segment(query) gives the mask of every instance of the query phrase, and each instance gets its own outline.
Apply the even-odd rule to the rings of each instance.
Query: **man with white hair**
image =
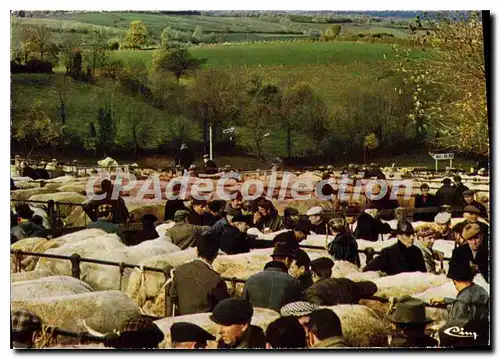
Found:
[[[382,222],[378,215],[378,210],[374,204],[369,204],[364,210],[364,212],[358,217],[357,224],[354,234],[355,239],[362,239],[370,241],[377,241],[382,239],[382,234],[391,233],[391,228],[389,224]]]
[[[317,206],[310,208],[306,213],[311,224],[311,232],[313,232],[316,234],[322,235],[326,235],[327,233],[327,225],[326,221],[324,221],[321,215],[322,215],[324,211],[323,211],[322,207],[318,206]]]

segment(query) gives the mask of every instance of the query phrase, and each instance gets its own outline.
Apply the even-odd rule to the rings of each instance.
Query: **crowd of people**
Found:
[[[450,179],[444,179],[442,187],[433,196],[425,183],[420,187],[421,193],[416,196],[413,222],[397,201],[384,198],[368,202],[364,208],[352,203],[338,203],[335,215],[328,215],[321,206],[313,206],[303,216],[294,208],[286,208],[282,217],[270,200],[263,198],[245,202],[240,192],[229,202],[192,200],[187,208],[182,198],[166,202],[164,221],[172,220],[174,224],[164,235],[181,249],[196,247],[197,259],[174,268],[171,284],[167,288],[167,316],[212,312],[210,318],[218,327],[218,348],[325,348],[346,346],[340,320],[333,310],[319,308],[341,304],[358,304],[361,299],[373,296],[378,288],[372,281],[355,282],[345,278],[331,278],[334,261],[349,261],[364,271],[380,271],[390,275],[406,272],[426,272],[440,274],[444,270],[436,268],[436,261],[444,260],[443,253],[433,250],[433,244],[438,239],[450,241],[456,246],[449,261],[448,275],[459,293],[456,298],[435,298],[429,303],[438,305],[449,304],[449,318],[446,328],[455,325],[488,336],[489,297],[486,291],[472,282],[476,275],[481,275],[489,282],[489,230],[487,209],[474,199],[475,192],[463,185],[458,175],[453,186]],[[436,346],[438,341],[425,335],[425,326],[429,321],[425,315],[425,303],[412,297],[401,297],[389,318],[394,324],[394,334],[388,345],[395,347],[419,347]],[[211,265],[220,253],[233,254],[250,252],[251,248],[273,248],[272,255],[261,271],[249,277],[245,284],[242,298],[232,298],[225,282]],[[111,199],[112,185],[108,179],[100,184],[104,199],[87,203],[84,210],[91,220],[89,226],[122,236],[121,227],[131,217],[122,198]],[[172,348],[203,348],[215,337],[192,323],[176,323],[171,329]],[[19,203],[11,225],[11,240],[16,241],[28,237],[43,236],[44,227],[27,204]],[[137,330],[123,331],[136,333],[126,340],[116,338],[107,344],[114,347],[128,347],[155,348],[164,338],[155,328],[155,323],[136,324]],[[362,268],[356,240],[381,241],[386,234],[397,237],[397,243],[385,248]],[[325,249],[332,258],[324,256],[311,261],[299,244],[311,234],[327,234],[332,237]],[[250,323],[254,307],[269,308],[282,315],[268,326],[266,332]],[[154,227],[159,219],[151,214],[142,218],[142,230],[133,236],[132,245],[159,237]],[[31,313],[22,312],[12,315],[21,328],[13,340],[29,347],[32,336],[26,334],[25,322],[39,323],[40,319]],[[445,331],[440,331],[440,345],[466,346],[471,344],[465,339],[449,338]],[[252,226],[265,233],[282,231],[271,242],[246,232]],[[429,222],[415,231],[413,225],[415,221]],[[397,223],[395,231],[385,220],[395,219]],[[451,220],[454,216],[464,218],[452,227]],[[31,334],[39,328],[34,324],[29,327]],[[182,164],[190,166],[188,155]]]

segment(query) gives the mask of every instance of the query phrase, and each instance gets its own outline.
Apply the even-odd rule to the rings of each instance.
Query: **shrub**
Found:
[[[116,39],[112,39],[108,41],[108,49],[112,51],[119,50],[120,46],[120,44],[118,40]]]

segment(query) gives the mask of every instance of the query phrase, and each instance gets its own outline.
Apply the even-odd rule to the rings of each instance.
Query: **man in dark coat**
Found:
[[[180,184],[177,184],[172,187],[172,193],[175,197],[175,199],[169,200],[171,199],[167,199],[167,201],[165,205],[165,211],[164,220],[166,221],[173,220],[176,212],[179,211],[184,210],[188,210],[184,204],[184,203],[183,199],[179,198],[181,186]]]
[[[378,209],[380,213],[380,218],[388,221],[394,219],[394,215],[393,210],[399,206],[399,202],[395,199],[390,198],[392,194],[392,190],[387,183],[386,186],[386,192],[381,199],[370,199],[370,204],[374,205],[374,207]],[[371,198],[373,198],[381,193],[382,189],[381,185],[377,183],[372,188]]]
[[[442,180],[443,186],[438,189],[435,195],[440,206],[445,205],[453,206],[455,193],[456,192],[455,188],[451,186],[451,179],[447,178],[446,178]]]
[[[474,196],[476,192],[473,190],[467,190],[463,192],[464,201],[464,205],[466,205],[462,208],[465,208],[465,206],[472,206],[476,207],[479,211],[479,216],[486,220],[488,219],[488,215],[486,207],[482,204],[478,202],[474,199]]]
[[[470,189],[462,183],[462,178],[458,175],[454,177],[454,187],[455,191],[453,199],[453,207],[457,208],[459,210],[454,210],[454,214],[456,211],[456,215],[460,215],[461,213],[460,209],[464,208],[466,204],[464,198],[463,193],[468,190]]]
[[[311,231],[318,235],[326,235],[327,233],[327,229],[328,225],[326,221],[322,217],[323,210],[321,206],[316,206],[309,209],[306,214],[311,224]]]
[[[310,270],[310,265],[311,261],[306,251],[300,249],[294,253],[295,255],[289,269],[289,274],[297,281],[298,290],[301,294],[301,298],[305,300],[305,294],[307,289],[313,284],[312,277]]]
[[[171,348],[176,349],[206,349],[207,345],[207,341],[213,341],[217,338],[211,334],[204,329],[195,324],[187,322],[177,322],[172,325],[170,329],[171,337]]]
[[[450,265],[451,267],[451,262],[468,263],[473,265],[476,273],[481,273],[486,281],[489,282],[489,253],[487,244],[483,240],[483,236],[481,229],[477,223],[472,223],[465,226],[462,232],[462,237],[467,243],[458,247],[453,250]]]
[[[465,220],[456,224],[455,225],[452,230],[456,232],[462,233],[463,230],[467,224],[471,224],[476,223],[481,229],[483,241],[487,244],[489,241],[490,231],[489,226],[485,223],[477,220],[480,214],[480,210],[473,206],[466,206],[463,211],[463,216]]]
[[[183,143],[180,149],[175,156],[176,164],[180,165],[186,170],[188,170],[189,166],[193,163],[194,159],[194,156],[192,152],[187,145],[187,144]]]
[[[209,158],[209,155],[205,154],[203,157],[204,165],[204,173],[207,174],[215,174],[218,172],[218,168],[214,161]]]
[[[402,296],[397,302],[394,313],[388,316],[390,321],[395,325],[397,332],[393,337],[389,345],[392,348],[416,348],[435,347],[438,345],[438,341],[425,334],[426,325],[433,320],[426,318],[425,304],[422,300],[408,296]]]
[[[300,299],[300,294],[296,290],[296,283],[293,278],[287,273],[293,259],[294,253],[287,244],[277,244],[272,255],[272,261],[266,264],[263,271],[253,275],[247,279],[242,296],[249,301],[254,307],[268,308],[274,310],[279,313],[280,309],[283,305]]]
[[[227,212],[231,209],[235,210],[239,212],[239,214],[242,214],[243,204],[243,197],[240,191],[235,192],[237,193],[233,193],[234,198],[229,201],[226,205],[224,210]]]
[[[226,227],[219,239],[220,249],[225,253],[229,255],[242,253],[246,253],[250,252],[251,245],[251,241],[247,235],[248,225],[246,222],[246,217],[240,214],[232,218],[230,226]]]
[[[192,199],[190,208],[189,209],[189,214],[186,221],[190,224],[201,226],[208,225],[208,219],[206,215],[207,201],[203,200]]]
[[[97,193],[98,195],[105,194],[105,198],[98,200],[91,200],[84,206],[84,210],[89,217],[93,222],[97,220],[97,210],[100,205],[111,205],[113,210],[112,211],[112,222],[118,224],[126,223],[129,218],[129,212],[123,199],[120,195],[115,199],[112,198],[113,193],[114,189],[112,182],[108,179],[104,179],[101,183],[101,190]]]
[[[310,233],[311,227],[310,222],[306,219],[300,219],[295,225],[292,230],[281,233],[276,236],[273,240],[274,244],[283,243],[287,244],[294,250],[299,250],[299,243],[307,238]]]
[[[389,224],[382,222],[378,215],[378,210],[373,204],[369,204],[365,209],[363,213],[358,217],[357,224],[354,234],[355,239],[362,239],[370,241],[377,241],[381,239],[383,234],[391,233],[391,228]]]
[[[304,328],[294,316],[283,316],[276,319],[267,326],[266,333],[266,349],[286,349],[307,348],[306,337],[306,332]]]
[[[159,235],[156,230],[155,225],[158,219],[155,215],[151,214],[146,214],[141,218],[142,226],[142,230],[135,234],[134,238],[134,242],[128,245],[137,245],[145,241],[155,239],[159,237]]]
[[[30,237],[45,237],[47,233],[46,229],[42,226],[38,224],[33,221],[34,213],[31,209],[27,203],[17,203],[15,208],[17,214],[16,221],[17,223],[11,229],[11,244],[19,240]]]
[[[317,305],[330,306],[341,304],[358,304],[360,299],[372,296],[376,293],[377,287],[373,282],[367,281],[354,282],[346,278],[331,278],[334,262],[329,258],[325,257],[321,257],[311,261],[312,278],[314,283],[306,292],[306,301]]]
[[[433,195],[429,193],[429,186],[425,183],[420,186],[421,194],[417,194],[415,197],[415,202],[414,206],[416,210],[413,215],[413,221],[419,221],[432,222],[436,213],[437,213],[439,205],[437,198]],[[418,209],[419,209],[428,210],[425,212],[419,212]],[[435,208],[435,211],[432,211],[431,208]]]
[[[174,219],[173,219],[175,223],[173,227],[170,228],[165,231],[165,237],[171,240],[171,242],[183,250],[191,247],[195,247],[198,240],[204,232],[211,227],[205,226],[200,226],[194,225],[187,223],[186,219],[190,212],[181,210],[176,212]]]
[[[225,201],[221,200],[214,200],[207,203],[207,205],[205,215],[205,225],[210,226],[212,226],[223,217],[223,211],[226,204]]]
[[[389,275],[393,275],[405,272],[413,272],[417,271],[422,272],[426,272],[426,268],[423,256],[421,250],[414,245],[414,231],[412,227],[408,226],[393,232],[397,235],[398,240],[397,243],[389,247],[384,248],[379,254],[366,265],[363,271],[381,271],[386,273]]]
[[[220,339],[217,344],[217,349],[264,349],[266,342],[265,336],[263,330],[259,327],[250,324],[253,314],[253,310],[252,306],[247,300],[239,298],[229,298],[220,302],[214,309],[210,317],[211,321],[217,324],[217,329]]]
[[[333,241],[328,244],[328,253],[336,260],[341,260],[350,262],[359,267],[360,265],[360,260],[358,252],[358,245],[354,237],[348,232],[347,232],[344,218],[340,217],[341,218],[333,218],[328,222],[331,236],[334,236]]]
[[[308,328],[307,332],[309,347],[312,348],[330,348],[347,347],[343,334],[341,321],[340,320],[336,313],[329,309],[324,308],[313,311],[310,316],[310,319],[307,326]]]
[[[219,248],[218,242],[215,238],[207,236],[202,236],[197,242],[197,252],[198,258],[190,262],[181,265],[175,268],[171,285],[168,292],[167,301],[167,316],[193,314],[197,313],[212,312],[217,304],[222,300],[228,298],[229,296],[226,284],[218,273],[212,268],[212,264],[218,254]]]
[[[283,229],[283,220],[279,215],[277,210],[272,203],[272,202],[264,198],[263,198],[257,202],[258,210],[254,215],[253,222],[255,227],[262,231],[267,229],[271,232],[275,232]]]

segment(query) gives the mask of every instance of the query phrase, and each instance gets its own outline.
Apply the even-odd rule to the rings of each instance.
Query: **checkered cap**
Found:
[[[148,318],[134,318],[136,319],[132,319],[127,322],[122,330],[122,333],[129,332],[134,332],[145,331],[150,330],[156,326],[152,320]]]
[[[42,320],[35,314],[30,311],[24,309],[20,309],[12,312],[11,317],[12,326],[12,330],[13,334],[19,334],[17,335],[26,334],[41,329],[42,324]]]
[[[310,314],[318,308],[317,306],[311,303],[302,301],[297,301],[299,302],[294,302],[287,304],[281,308],[280,312],[282,316],[289,316],[300,317],[305,316]]]

